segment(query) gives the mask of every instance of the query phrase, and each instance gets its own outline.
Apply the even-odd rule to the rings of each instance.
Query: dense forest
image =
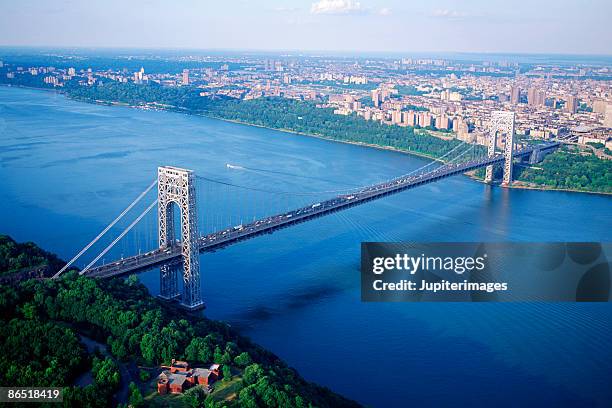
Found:
[[[208,364],[215,362],[223,365],[224,381],[233,381],[236,398],[231,401],[217,398],[214,392],[207,397],[205,393],[190,392],[173,401],[173,405],[217,407],[352,407],[358,405],[320,386],[307,382],[277,357],[241,336],[224,324],[196,315],[191,315],[151,297],[146,288],[133,276],[127,279],[95,280],[71,272],[61,279],[28,280],[17,285],[0,285],[0,386],[64,386],[64,406],[105,407],[117,402],[114,396],[126,378],[121,378],[119,365],[131,361],[143,366],[157,366],[162,363],[169,363],[172,358],[185,359],[192,363]],[[89,355],[80,339],[83,335],[105,345],[108,355],[97,352]],[[146,403],[136,384],[130,384],[128,402],[133,406],[140,406]],[[73,385],[76,378],[86,371],[91,372],[93,383],[83,387]],[[13,258],[22,254],[14,250],[8,258],[3,253],[2,261],[11,265]]]
[[[112,82],[92,87],[72,87],[67,89],[68,94],[77,99],[95,101],[116,101],[135,105],[147,103],[157,103],[167,105],[175,110],[242,122],[277,129],[288,130],[335,140],[362,143],[394,148],[433,157],[440,157],[461,142],[455,140],[447,141],[431,136],[424,132],[416,133],[412,127],[389,126],[373,121],[366,121],[354,115],[349,116],[333,115],[333,109],[318,109],[313,102],[279,98],[261,98],[253,100],[243,100],[201,97],[198,92],[185,87],[179,88],[165,88],[155,85],[143,86],[132,84],[121,84]]]
[[[41,249],[33,243],[29,242],[25,243],[17,243],[7,235],[0,235],[0,276],[16,272],[25,269],[44,267],[57,270],[62,267],[64,263],[54,255]]]
[[[542,163],[532,167],[518,169],[515,175],[515,179],[528,183],[547,186],[551,188],[612,193],[612,160],[604,160],[597,158],[593,153],[580,152],[575,149],[563,148],[547,156]]]

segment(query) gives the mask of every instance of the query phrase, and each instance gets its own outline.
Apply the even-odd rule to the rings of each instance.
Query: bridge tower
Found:
[[[489,138],[488,155],[490,157],[495,155],[495,151],[498,133],[505,135],[504,158],[504,165],[502,186],[509,186],[512,182],[512,169],[514,146],[515,116],[515,112],[495,111],[492,114],[489,130],[490,134]],[[493,181],[493,165],[486,166],[485,182],[490,183]]]
[[[203,307],[200,289],[200,277],[196,198],[195,175],[193,171],[169,166],[158,167],[158,214],[159,244],[160,248],[170,248],[176,244],[173,206],[177,205],[180,211],[181,243],[183,274],[183,285],[181,297],[181,304],[188,309],[197,309]],[[181,264],[172,263],[161,267],[160,274],[160,296],[167,299],[179,297],[178,282],[178,274]]]

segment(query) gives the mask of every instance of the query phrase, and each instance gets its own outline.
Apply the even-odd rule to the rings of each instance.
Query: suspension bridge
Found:
[[[167,299],[179,299],[182,305],[191,310],[203,307],[200,286],[199,253],[212,252],[240,242],[375,200],[447,178],[481,168],[486,168],[485,182],[493,182],[493,166],[503,165],[503,186],[512,183],[512,167],[515,159],[532,164],[539,162],[544,156],[558,147],[558,141],[515,148],[514,139],[514,112],[494,112],[491,122],[487,152],[479,151],[476,144],[460,143],[441,157],[443,162],[431,162],[409,173],[392,179],[361,187],[303,193],[302,198],[308,202],[304,205],[297,205],[286,210],[274,212],[273,206],[265,206],[271,214],[253,216],[251,221],[214,229],[209,233],[199,234],[196,180],[241,188],[261,194],[270,193],[276,201],[279,195],[288,196],[290,192],[269,191],[197,176],[190,170],[168,166],[158,167],[158,177],[122,212],[53,277],[58,278],[99,241],[157,185],[157,197],[115,238],[78,273],[92,277],[105,278],[130,274],[160,266],[160,297]],[[157,206],[157,230],[158,242],[154,249],[106,263],[103,257],[152,211]],[[335,193],[330,199],[311,201],[314,194]],[[497,153],[498,136],[505,136],[503,153]],[[180,230],[177,234],[175,208],[179,208]],[[182,270],[182,285],[179,285],[179,276]]]

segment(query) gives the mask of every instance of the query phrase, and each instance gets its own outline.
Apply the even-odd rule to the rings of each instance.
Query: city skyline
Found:
[[[607,39],[612,38],[612,30],[605,20],[612,10],[612,3],[600,0],[592,0],[589,8],[570,2],[539,1],[535,2],[518,1],[509,10],[502,2],[477,0],[462,2],[444,0],[403,2],[396,0],[304,0],[285,2],[274,0],[252,1],[238,0],[220,3],[188,0],[173,3],[161,0],[125,4],[112,0],[102,3],[84,4],[68,0],[55,2],[51,5],[37,0],[5,4],[0,19],[0,46],[86,47],[284,51],[290,50],[359,53],[380,53],[425,52],[610,55]]]

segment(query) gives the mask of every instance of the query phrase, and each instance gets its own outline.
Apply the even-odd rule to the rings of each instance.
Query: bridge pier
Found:
[[[158,207],[159,245],[160,249],[170,249],[176,244],[173,206],[177,205],[180,210],[181,251],[183,275],[182,290],[180,294],[182,306],[190,310],[203,308],[204,304],[201,298],[199,254],[195,181],[194,171],[168,166],[158,167]],[[178,297],[178,272],[181,265],[170,264],[160,267],[160,297],[168,299]]]
[[[165,300],[173,300],[181,296],[178,287],[178,274],[183,264],[179,262],[172,262],[174,263],[165,264],[160,267],[160,292],[159,297]]]
[[[492,157],[495,155],[495,151],[497,142],[497,132],[495,131],[490,133],[489,138],[488,150],[487,153],[488,157]],[[492,184],[494,176],[494,165],[490,165],[486,167],[485,174],[485,183]]]

